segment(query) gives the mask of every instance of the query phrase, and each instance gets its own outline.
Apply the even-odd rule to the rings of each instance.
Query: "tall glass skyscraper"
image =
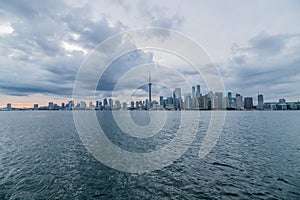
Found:
[[[201,96],[200,87],[200,85],[197,85],[197,87],[196,96],[199,97]]]
[[[264,108],[264,102],[263,95],[262,94],[258,94],[258,102],[257,109],[259,110],[263,110]]]

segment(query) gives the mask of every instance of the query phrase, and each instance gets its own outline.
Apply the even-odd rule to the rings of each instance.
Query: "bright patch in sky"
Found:
[[[0,35],[4,35],[13,33],[14,31],[14,30],[10,23],[2,23],[4,24],[0,24]]]
[[[65,50],[70,51],[80,51],[84,52],[85,55],[87,52],[88,51],[83,48],[77,45],[71,44],[66,42],[62,42],[62,46]]]

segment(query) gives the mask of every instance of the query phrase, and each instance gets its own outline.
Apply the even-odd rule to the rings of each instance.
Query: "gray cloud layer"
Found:
[[[249,40],[247,47],[239,47],[237,44],[233,45],[232,52],[232,57],[227,64],[223,67],[222,71],[224,75],[227,88],[234,88],[241,91],[249,95],[256,96],[257,91],[263,92],[270,99],[286,97],[294,99],[294,98],[299,97],[300,90],[298,86],[300,81],[300,34],[286,34],[272,35],[262,32]]]

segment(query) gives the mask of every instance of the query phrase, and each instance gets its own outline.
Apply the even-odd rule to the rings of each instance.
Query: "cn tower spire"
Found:
[[[152,101],[151,96],[151,85],[152,87],[151,78],[151,74],[149,71],[149,80],[148,84],[149,90],[149,100],[150,106]]]

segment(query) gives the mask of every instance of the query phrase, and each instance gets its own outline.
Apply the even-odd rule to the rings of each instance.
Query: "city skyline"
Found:
[[[288,101],[284,98],[278,98],[278,101],[264,101],[265,98],[262,93],[258,92],[256,98],[251,96],[244,96],[240,93],[225,92],[215,92],[211,91],[207,93],[201,93],[201,85],[192,86],[190,91],[184,91],[183,94],[181,88],[174,88],[173,93],[169,96],[155,96],[153,102],[148,100],[152,98],[151,89],[152,84],[151,81],[151,76],[149,72],[148,89],[148,98],[133,100],[129,102],[123,101],[116,97],[106,97],[102,100],[98,99],[93,101],[89,100],[83,100],[76,102],[72,100],[57,102],[53,101],[49,101],[45,104],[32,103],[32,105],[28,107],[14,107],[12,103],[8,102],[5,107],[0,107],[3,110],[12,110],[12,108],[19,109],[47,110],[48,109],[52,110],[67,109],[71,110],[74,109],[88,109],[107,110],[111,110],[128,109],[132,108],[146,110],[153,109],[156,104],[156,109],[175,110],[212,110],[216,109],[239,110],[250,110],[254,109],[259,110],[277,110],[276,105],[283,103],[287,103],[286,106],[290,103],[297,103],[293,109],[298,109],[299,101]],[[286,111],[287,107],[286,107],[279,108]],[[166,104],[172,105],[172,108],[168,107]],[[256,105],[254,99],[258,99]],[[171,99],[171,103],[167,102]],[[205,100],[201,97],[207,98]]]

